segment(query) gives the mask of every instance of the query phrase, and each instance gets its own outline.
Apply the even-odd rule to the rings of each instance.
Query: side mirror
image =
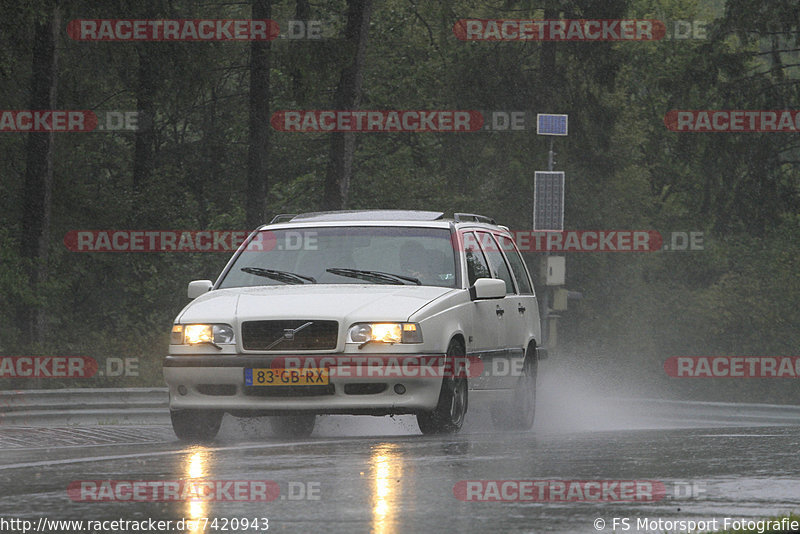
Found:
[[[487,278],[480,278],[475,281],[473,286],[469,288],[470,296],[471,300],[492,299],[504,298],[506,295],[506,285],[503,280]]]
[[[189,299],[194,299],[210,291],[213,285],[212,281],[208,280],[196,280],[189,283],[187,291],[187,295]]]

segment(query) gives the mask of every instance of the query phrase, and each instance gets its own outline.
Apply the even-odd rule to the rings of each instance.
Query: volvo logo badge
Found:
[[[297,333],[302,330],[313,324],[313,322],[309,321],[296,328],[292,329],[284,329],[282,336],[269,345],[265,350],[270,350],[274,347],[280,343],[285,340],[292,341]]]

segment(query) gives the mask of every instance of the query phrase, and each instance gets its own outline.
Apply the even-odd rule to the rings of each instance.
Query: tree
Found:
[[[346,64],[342,70],[334,98],[333,107],[337,110],[356,110],[360,104],[372,5],[371,0],[348,0],[347,23],[345,34],[345,52],[353,55],[345,58]],[[330,148],[330,157],[325,180],[323,204],[326,209],[332,210],[346,208],[356,143],[356,138],[354,132],[336,132],[331,135]]]
[[[155,106],[158,75],[156,68],[158,61],[156,54],[159,43],[137,43],[138,75],[136,90],[136,98],[137,112],[140,119],[135,136],[135,145],[133,163],[133,188],[135,193],[140,194],[143,187],[147,185],[152,177],[154,166],[154,135],[152,122],[155,117]],[[137,18],[150,19],[156,16],[156,0],[146,0]]]
[[[265,222],[269,173],[268,159],[270,136],[270,98],[271,94],[270,83],[270,41],[252,41],[250,54],[249,125],[247,180],[245,206],[247,228],[252,229]],[[271,19],[272,0],[252,0],[252,19]]]
[[[47,279],[48,271],[51,208],[52,204],[54,136],[52,132],[29,132],[26,148],[26,166],[23,195],[22,235],[20,244],[22,256],[31,261],[28,276],[29,283],[40,291]],[[57,56],[56,43],[61,24],[59,4],[51,4],[45,19],[35,23],[30,100],[30,110],[51,110],[56,108],[57,78]],[[46,318],[44,306],[29,307],[23,306],[19,313],[20,324],[24,337],[35,343],[43,338]]]

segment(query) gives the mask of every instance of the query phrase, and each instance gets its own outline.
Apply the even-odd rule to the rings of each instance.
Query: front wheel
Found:
[[[298,414],[300,415],[278,416],[270,417],[270,422],[273,433],[279,437],[290,438],[301,438],[310,436],[314,429],[316,418],[315,414]]]
[[[455,358],[465,356],[465,348],[455,339],[450,342],[447,352],[447,359],[450,370],[443,379],[437,406],[432,412],[424,412],[417,415],[417,421],[422,434],[434,434],[457,433],[461,428],[465,418],[468,406],[468,382],[466,377],[456,375],[456,367],[453,362]]]
[[[204,410],[171,410],[170,413],[173,430],[177,437],[182,440],[195,442],[212,440],[218,434],[224,413],[220,411]]]

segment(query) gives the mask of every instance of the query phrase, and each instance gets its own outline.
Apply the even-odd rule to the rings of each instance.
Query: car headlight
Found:
[[[359,323],[354,325],[349,329],[347,341],[357,343],[377,342],[388,343],[422,343],[423,339],[421,330],[418,323]]]
[[[173,326],[171,334],[171,344],[198,344],[202,343],[225,344],[231,344],[235,343],[234,329],[231,326],[223,324],[187,324],[185,325],[177,324]]]

